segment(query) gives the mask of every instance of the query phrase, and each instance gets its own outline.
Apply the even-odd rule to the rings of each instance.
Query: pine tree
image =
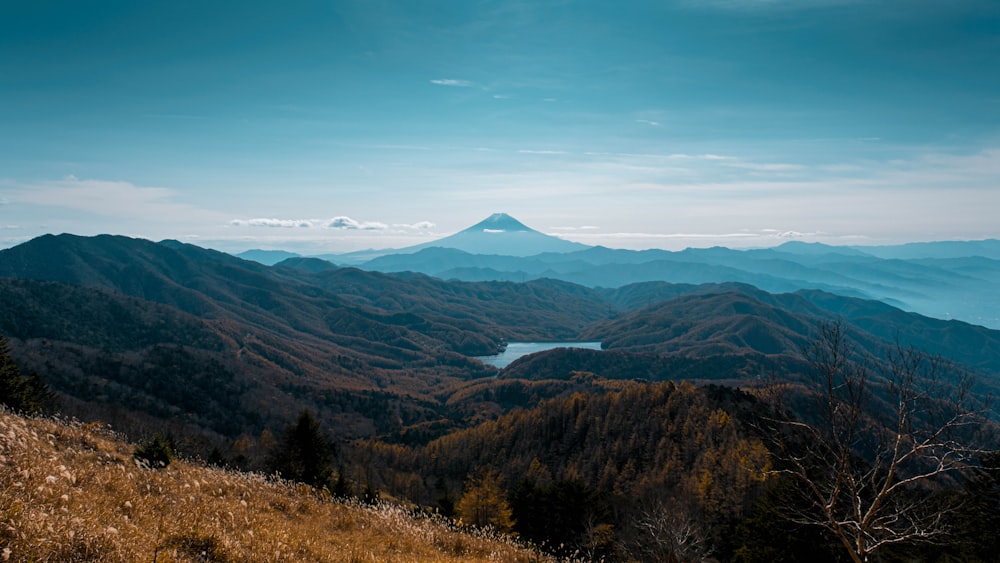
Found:
[[[10,354],[9,341],[5,336],[0,335],[0,402],[15,411],[30,415],[39,414],[54,403],[54,396],[40,376],[36,372],[24,377],[19,366],[15,364]]]
[[[283,438],[272,449],[267,461],[270,469],[286,479],[302,482],[317,487],[327,486],[332,473],[332,456],[329,443],[322,431],[319,423],[308,410],[302,410],[297,421],[286,428]]]
[[[338,469],[337,478],[330,493],[336,498],[343,499],[347,499],[353,496],[353,488],[350,483],[347,481],[344,467],[341,465]]]

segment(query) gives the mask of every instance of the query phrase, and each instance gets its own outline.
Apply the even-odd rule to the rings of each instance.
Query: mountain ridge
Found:
[[[267,404],[265,419],[249,423],[255,431],[288,415],[297,405],[314,409],[348,436],[382,434],[440,419],[456,425],[469,411],[441,402],[456,389],[495,372],[471,357],[494,353],[508,341],[567,341],[596,338],[618,353],[617,363],[638,362],[636,354],[680,355],[689,358],[676,376],[717,372],[712,378],[732,379],[746,372],[750,353],[765,356],[796,349],[806,336],[805,324],[844,319],[866,334],[865,342],[890,342],[896,338],[950,357],[994,378],[1000,369],[998,333],[981,327],[906,313],[886,304],[812,289],[778,294],[740,283],[680,284],[652,281],[613,288],[589,287],[554,277],[521,281],[459,282],[416,273],[389,274],[295,258],[273,268],[177,241],[154,242],[126,237],[47,236],[0,252],[0,292],[7,304],[0,312],[0,330],[9,336],[27,367],[53,377],[59,390],[90,406],[132,403],[164,417],[177,408],[191,412],[191,422],[227,435],[235,430],[218,411],[223,404],[237,413]],[[189,378],[207,378],[190,389],[226,389],[237,402],[203,391],[194,394],[171,391]],[[536,258],[551,273],[558,273],[559,263],[547,263]],[[714,268],[707,258],[696,268]],[[430,248],[427,253],[462,253]]]

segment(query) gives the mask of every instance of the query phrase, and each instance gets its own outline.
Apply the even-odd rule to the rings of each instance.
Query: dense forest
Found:
[[[999,387],[1000,333],[965,323],[938,321],[876,302],[818,291],[772,294],[741,284],[681,285],[650,283],[601,290],[543,278],[525,283],[445,281],[418,274],[386,274],[293,261],[271,268],[181,243],[64,236],[43,238],[0,253],[0,375],[4,404],[23,412],[51,412],[107,424],[141,441],[214,464],[301,481],[337,497],[392,501],[413,510],[435,512],[463,525],[494,528],[527,540],[562,558],[614,561],[864,561],[990,561],[995,547],[984,533],[1000,519],[995,410],[983,399]],[[558,348],[522,358],[500,371],[473,358],[498,351],[511,341],[560,341],[600,339],[604,350]]]

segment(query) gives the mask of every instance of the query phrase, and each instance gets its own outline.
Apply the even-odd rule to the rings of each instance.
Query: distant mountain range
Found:
[[[899,403],[888,401],[887,351],[909,346],[941,358],[942,389],[973,375],[972,396],[995,397],[1000,391],[1000,331],[960,321],[933,318],[860,296],[877,293],[915,301],[966,292],[970,305],[995,300],[995,257],[880,257],[860,250],[798,244],[767,250],[619,251],[598,247],[525,256],[478,254],[452,248],[431,247],[374,259],[368,265],[407,264],[404,272],[383,272],[341,266],[313,257],[290,256],[271,266],[171,240],[156,242],[119,236],[46,235],[0,252],[0,333],[9,339],[11,356],[24,372],[36,372],[56,392],[65,418],[105,423],[137,440],[165,432],[185,453],[248,470],[264,471],[299,413],[308,409],[332,443],[335,464],[358,491],[383,491],[386,497],[447,509],[482,467],[496,468],[520,507],[518,519],[540,514],[560,515],[537,529],[577,529],[564,516],[574,512],[579,523],[605,513],[606,527],[628,538],[652,494],[681,500],[664,506],[719,506],[757,522],[756,502],[777,497],[749,482],[747,459],[766,467],[767,445],[752,441],[769,433],[763,397],[771,386],[789,390],[788,411],[808,422],[817,412],[808,398],[817,370],[803,355],[828,323],[841,323],[850,359],[869,369],[862,397],[874,422]],[[562,347],[527,355],[499,371],[477,360],[515,341],[563,342],[600,340],[601,350]],[[510,234],[515,244],[545,235],[521,230],[501,217],[460,239],[486,238],[499,249]],[[527,281],[460,281],[411,271],[436,262],[438,268]],[[916,411],[933,417],[936,393]],[[553,536],[537,536],[561,547],[578,542]],[[648,280],[615,285],[594,280]],[[667,274],[690,283],[662,281]],[[936,251],[926,245],[905,252]]]
[[[75,412],[98,413],[107,421],[131,410],[135,417],[170,418],[171,413],[184,413],[186,422],[224,435],[273,425],[304,405],[326,414],[344,436],[390,431],[395,423],[441,418],[441,406],[428,408],[435,390],[462,380],[489,375],[490,369],[470,357],[496,352],[508,339],[553,340],[569,339],[606,314],[607,305],[593,294],[563,290],[561,282],[452,284],[426,276],[391,276],[349,268],[308,268],[325,263],[304,258],[275,268],[176,241],[153,242],[117,236],[47,235],[0,252],[0,332],[16,340],[16,350],[28,367],[41,373],[68,398],[82,405]],[[120,428],[140,422],[115,420]]]
[[[896,246],[845,247],[794,241],[769,249],[736,250],[719,247],[675,252],[660,250],[634,251],[582,245],[535,231],[508,215],[499,212],[471,227],[446,238],[404,249],[321,256],[331,262],[381,272],[418,272],[439,278],[466,281],[525,281],[545,278],[556,279],[595,288],[615,288],[639,282],[658,281],[686,284],[741,282],[771,292],[788,292],[803,289],[818,289],[840,295],[879,300],[902,309],[942,319],[956,319],[993,328],[1000,328],[1000,240],[915,243]],[[277,251],[249,251],[239,256],[275,265],[288,255]]]
[[[386,255],[408,255],[434,248],[445,248],[472,254],[479,254],[524,257],[545,253],[567,253],[586,249],[590,246],[545,234],[530,228],[506,213],[495,213],[482,221],[457,233],[434,241],[400,249],[368,250],[342,254],[324,254],[316,257],[344,265],[361,265]],[[301,256],[281,250],[263,250],[255,249],[236,254],[239,257],[272,266],[285,259]]]
[[[606,272],[670,266],[694,282],[707,273],[767,281],[788,291],[768,292],[744,283],[673,283],[655,280],[601,289],[545,277],[521,283],[447,281],[415,272],[385,273],[340,267],[314,258],[291,258],[271,267],[177,241],[154,242],[117,236],[47,235],[0,252],[0,332],[10,337],[19,362],[43,375],[67,402],[69,414],[95,416],[125,429],[170,421],[219,437],[277,427],[301,408],[310,407],[341,437],[384,435],[430,424],[442,432],[482,409],[462,404],[462,389],[496,373],[473,358],[495,352],[509,341],[600,340],[607,352],[558,350],[521,359],[502,372],[501,378],[567,378],[571,373],[592,371],[608,378],[693,379],[739,381],[767,370],[796,371],[795,352],[813,336],[818,323],[839,319],[849,324],[860,349],[875,353],[897,341],[939,354],[982,376],[986,389],[996,389],[1000,367],[1000,331],[905,312],[889,304],[828,291],[801,288],[775,275],[748,276],[747,272],[767,265],[771,271],[843,279],[895,279],[898,287],[967,283],[993,268],[992,258],[954,259],[970,265],[967,272],[954,272],[919,261],[888,260],[813,246],[809,252],[704,250],[678,253],[616,251],[597,247],[571,253],[499,258],[431,247],[407,256],[436,255],[523,265],[548,260],[548,271],[586,271],[587,260],[604,265],[590,270]],[[646,256],[684,259],[646,262]]]

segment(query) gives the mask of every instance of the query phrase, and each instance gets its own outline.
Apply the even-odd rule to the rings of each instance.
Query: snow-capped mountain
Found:
[[[545,234],[530,228],[506,213],[495,213],[483,221],[450,236],[393,252],[399,254],[416,252],[424,249],[437,247],[455,249],[474,254],[499,255],[525,257],[549,252],[560,253],[573,252],[590,248],[585,245]]]

